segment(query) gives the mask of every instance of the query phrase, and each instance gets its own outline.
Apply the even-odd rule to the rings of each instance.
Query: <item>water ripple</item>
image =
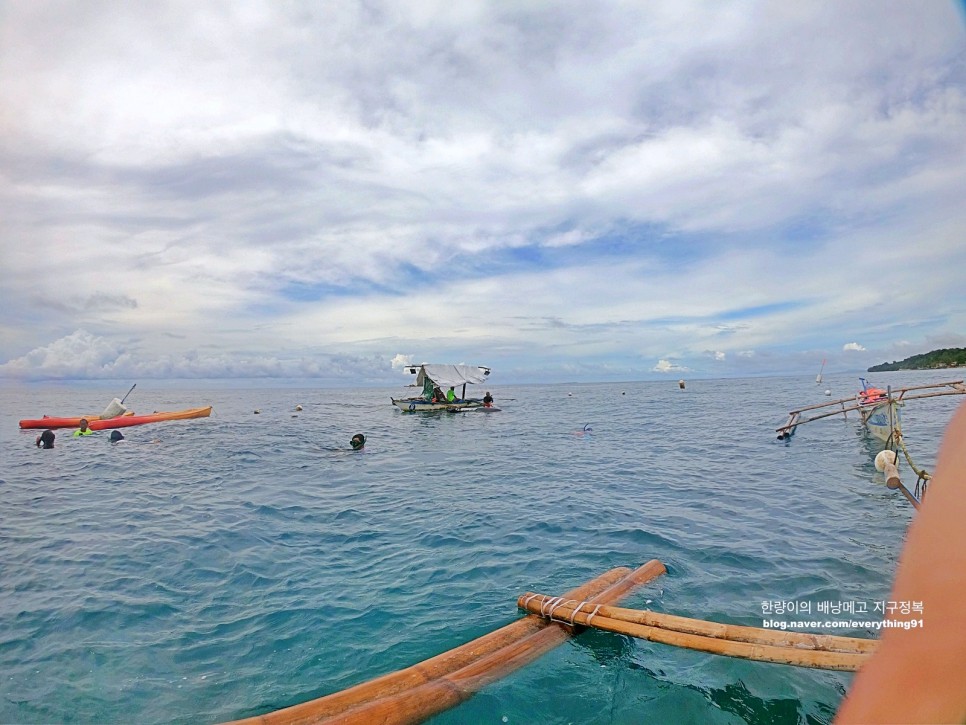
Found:
[[[417,662],[517,618],[516,597],[525,590],[558,593],[615,566],[634,566],[654,557],[666,562],[668,574],[630,596],[627,604],[692,616],[755,625],[762,600],[871,600],[885,597],[912,510],[883,485],[871,464],[874,445],[851,420],[815,423],[788,444],[771,435],[788,406],[808,402],[809,380],[772,379],[749,381],[695,381],[685,392],[665,383],[518,387],[498,415],[403,415],[389,406],[386,391],[250,390],[166,393],[142,401],[148,409],[177,408],[201,399],[216,406],[212,419],[131,429],[123,444],[59,435],[55,450],[36,450],[31,433],[16,430],[16,418],[103,406],[97,390],[4,392],[0,519],[0,668],[3,672],[0,722],[216,722],[290,705]],[[514,722],[829,722],[850,676],[727,660],[590,631],[434,720],[439,723],[491,722],[496,714]],[[939,436],[956,403],[939,399],[928,415],[909,409],[906,426],[924,465],[934,465]],[[362,452],[348,450],[348,438],[361,430],[370,440]]]

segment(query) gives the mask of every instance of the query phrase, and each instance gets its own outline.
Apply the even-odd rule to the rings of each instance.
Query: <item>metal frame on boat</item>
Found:
[[[421,395],[405,398],[391,398],[392,404],[404,412],[450,411],[454,412],[485,408],[483,399],[466,397],[466,384],[483,384],[490,374],[490,368],[483,366],[441,364],[425,364],[406,367],[410,373],[418,376],[414,385],[422,389]],[[444,388],[461,386],[461,395],[452,402],[448,402],[439,394]]]

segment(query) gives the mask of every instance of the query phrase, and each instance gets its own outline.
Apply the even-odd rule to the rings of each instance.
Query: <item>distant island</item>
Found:
[[[966,348],[949,348],[935,350],[927,353],[913,356],[897,362],[885,363],[868,368],[868,372],[877,372],[907,370],[936,369],[953,368],[966,366]]]

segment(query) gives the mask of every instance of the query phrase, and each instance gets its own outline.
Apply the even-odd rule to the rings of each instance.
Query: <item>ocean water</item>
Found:
[[[876,445],[855,419],[833,418],[803,426],[789,443],[773,434],[792,408],[854,393],[857,376],[731,380],[695,380],[679,391],[676,381],[500,387],[496,370],[490,384],[500,413],[406,415],[389,405],[404,389],[206,389],[142,381],[127,402],[138,413],[213,404],[212,418],[128,428],[125,442],[113,446],[104,432],[82,439],[60,430],[53,451],[34,447],[37,431],[18,431],[18,419],[98,411],[119,391],[85,386],[29,386],[0,391],[0,723],[212,723],[259,714],[328,694],[440,653],[517,619],[516,598],[525,591],[559,594],[609,569],[660,559],[669,572],[631,595],[623,605],[761,627],[763,601],[874,601],[886,599],[912,509],[873,469]],[[853,675],[717,657],[599,632],[586,632],[430,721],[436,723],[829,723]],[[911,402],[903,412],[907,443],[918,464],[932,470],[944,427],[961,397]],[[956,378],[938,373],[889,373],[871,376],[877,385],[908,385]],[[348,439],[358,431],[369,438],[364,451],[350,451]],[[829,633],[872,637],[871,632],[838,629]]]

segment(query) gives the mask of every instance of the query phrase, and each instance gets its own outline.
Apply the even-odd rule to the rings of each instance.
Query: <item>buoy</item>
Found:
[[[255,415],[260,414],[260,410],[259,409],[255,409],[254,412]]]
[[[302,411],[303,409],[301,405],[296,405],[295,408],[296,411]]]
[[[830,396],[831,395],[831,391],[830,389],[826,389],[824,392],[825,397],[826,396]]]
[[[880,472],[884,471],[887,464],[895,465],[898,461],[898,453],[887,449],[880,452],[875,456],[874,463],[876,470]]]
[[[681,390],[685,389],[685,382],[683,379],[678,381],[679,387]]]
[[[887,487],[894,490],[902,487],[901,481],[897,467],[898,463],[898,452],[886,449],[877,454],[874,461],[876,469],[884,474]]]

